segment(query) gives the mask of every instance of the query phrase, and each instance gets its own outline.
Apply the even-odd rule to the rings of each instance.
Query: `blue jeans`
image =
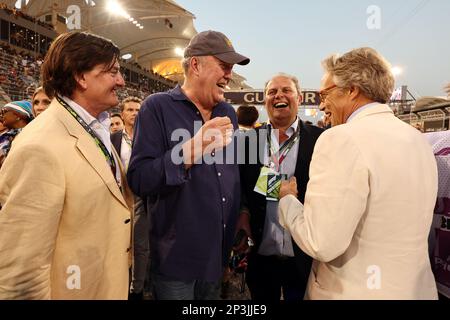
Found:
[[[153,273],[151,277],[153,282],[154,295],[156,300],[220,300],[221,283],[221,279],[216,282],[208,282],[199,280],[189,281],[176,280],[159,274]]]

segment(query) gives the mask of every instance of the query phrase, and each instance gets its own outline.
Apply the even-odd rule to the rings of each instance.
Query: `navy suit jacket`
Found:
[[[113,145],[117,152],[120,158],[121,154],[121,150],[122,140],[123,130],[120,130],[110,135],[112,145]]]
[[[240,165],[241,188],[242,192],[241,199],[241,205],[248,208],[251,216],[250,221],[250,225],[255,244],[254,252],[257,252],[262,238],[264,228],[266,209],[266,197],[253,191],[262,168],[264,159],[264,149],[266,141],[266,134],[257,134],[262,130],[267,129],[267,124],[256,129],[258,160],[256,164],[250,164],[250,156],[249,152],[250,146],[250,140],[246,138],[245,147],[245,164]],[[296,165],[295,174],[297,181],[299,199],[303,204],[309,177],[309,168],[312,155],[316,141],[320,135],[324,130],[315,126],[308,125],[300,121],[300,136],[297,161]],[[308,278],[312,263],[312,259],[307,255],[296,245],[294,240],[292,240],[296,262],[299,272],[306,282]]]

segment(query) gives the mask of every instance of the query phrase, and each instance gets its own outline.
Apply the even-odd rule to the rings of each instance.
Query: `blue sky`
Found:
[[[176,0],[176,2],[195,15],[194,24],[198,32],[210,29],[221,31],[231,39],[237,51],[250,57],[252,61],[248,66],[236,66],[234,70],[248,79],[247,83],[255,88],[262,88],[266,80],[277,72],[286,72],[298,76],[303,88],[318,88],[322,75],[321,60],[333,53],[343,53],[356,47],[369,46],[378,50],[395,66],[400,66],[405,70],[397,79],[397,85],[408,85],[410,90],[416,97],[432,95],[444,95],[443,86],[450,82],[450,0],[316,0],[312,1],[300,0],[228,0],[224,1],[212,0]],[[381,29],[369,30],[366,23],[371,15],[366,12],[372,4],[380,9]]]

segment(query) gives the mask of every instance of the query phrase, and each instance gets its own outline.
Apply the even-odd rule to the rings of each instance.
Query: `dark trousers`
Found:
[[[152,273],[151,277],[153,282],[154,295],[156,300],[220,300],[221,280],[214,282],[210,282],[198,280],[186,281],[178,280],[155,273]]]
[[[295,258],[281,258],[274,256],[262,256],[251,252],[248,259],[248,264],[246,276],[246,280],[251,294],[252,300],[259,301],[264,301],[279,302],[281,298],[281,292],[283,292],[283,299],[286,301],[299,301],[303,300],[305,294],[307,281],[305,280],[306,276],[300,274],[295,262]]]

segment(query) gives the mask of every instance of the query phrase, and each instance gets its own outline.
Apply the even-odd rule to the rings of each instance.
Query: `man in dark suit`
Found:
[[[133,261],[131,273],[131,281],[129,295],[129,300],[142,300],[144,293],[144,283],[146,279],[150,252],[149,243],[149,220],[144,202],[139,197],[135,197],[134,209],[133,250]],[[111,134],[111,141],[118,154],[125,169],[127,170],[131,154],[135,120],[141,106],[142,100],[136,97],[128,97],[120,103],[121,114],[124,124],[124,129]]]
[[[124,124],[124,130],[117,131],[111,134],[111,141],[121,159],[123,166],[127,169],[131,153],[135,120],[141,106],[142,100],[136,97],[128,97],[120,103],[121,114]]]
[[[265,89],[265,104],[269,118],[269,123],[247,133],[245,140],[245,164],[240,165],[242,193],[241,210],[236,231],[243,229],[256,245],[249,252],[246,279],[253,300],[279,301],[283,291],[283,299],[289,301],[297,301],[303,299],[312,262],[311,258],[301,251],[292,239],[289,233],[280,226],[278,220],[278,202],[276,191],[281,179],[295,176],[298,182],[298,194],[304,196],[309,177],[309,165],[316,140],[324,130],[307,124],[297,118],[298,108],[302,101],[301,91],[297,78],[286,74],[279,74],[267,82]],[[247,236],[235,250],[241,252],[247,248]],[[274,189],[275,193],[270,194],[270,189]]]

